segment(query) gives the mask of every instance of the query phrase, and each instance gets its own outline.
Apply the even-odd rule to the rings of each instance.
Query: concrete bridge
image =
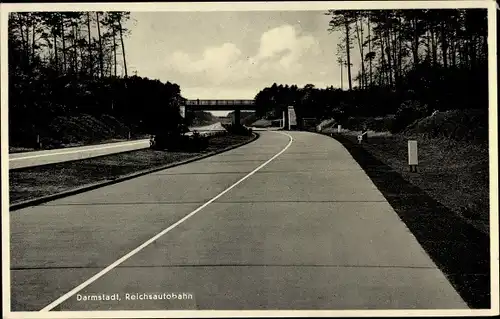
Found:
[[[187,100],[185,106],[186,112],[191,111],[234,111],[234,119],[233,124],[240,123],[241,115],[241,110],[251,110],[255,111],[256,109],[255,100],[245,100],[239,99],[235,100],[223,99],[224,100],[216,99],[196,99],[194,100]],[[283,110],[283,122],[285,128],[289,127],[290,116],[290,112]],[[293,114],[292,125],[295,125],[295,114]]]
[[[256,110],[256,108],[254,100],[231,100],[199,99],[194,100],[187,100],[185,106],[186,112],[191,111],[234,111],[234,123],[240,123],[241,115],[241,110]]]

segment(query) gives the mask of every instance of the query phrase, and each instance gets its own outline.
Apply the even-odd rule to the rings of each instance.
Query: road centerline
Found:
[[[267,165],[286,151],[290,147],[293,142],[293,137],[287,133],[279,132],[275,132],[275,133],[287,136],[289,140],[288,144],[279,152],[262,164],[217,195],[184,217],[149,239],[99,272],[81,284],[71,290],[40,310],[40,312],[48,312],[62,303],[103,276],[146,247],[200,211],[218,199],[261,169]]]

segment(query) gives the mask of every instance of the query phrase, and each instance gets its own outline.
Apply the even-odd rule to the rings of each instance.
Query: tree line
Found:
[[[127,77],[126,51],[123,38],[128,34],[128,30],[122,25],[131,18],[129,12],[98,12],[13,12],[9,18],[9,36],[11,46],[18,54],[9,56],[9,61],[18,68],[18,72],[29,71],[34,72],[42,66],[50,67],[55,72],[61,74],[69,74],[80,77],[96,77],[117,76],[117,69],[118,65]]]
[[[407,72],[422,64],[428,65],[433,68],[474,70],[487,60],[487,17],[485,9],[427,9],[423,10],[372,10],[368,11],[330,10],[325,14],[330,15],[329,31],[339,34],[341,38],[338,49],[339,58],[338,62],[342,68],[347,68],[349,89],[352,89],[351,62],[354,46],[361,61],[360,70],[354,78],[360,88],[367,88],[374,85],[382,85],[397,89],[400,85],[404,85],[404,77]]]
[[[434,110],[477,108],[488,109],[488,87],[487,64],[488,59],[487,30],[487,14],[485,9],[409,9],[407,10],[330,10],[326,13],[330,18],[327,29],[340,39],[335,53],[342,84],[345,76],[347,77],[347,90],[330,88],[318,89],[311,85],[299,89],[296,85],[274,85],[259,92],[256,97],[256,104],[265,111],[268,105],[281,105],[275,109],[280,112],[285,107],[282,103],[296,106],[297,116],[329,117],[333,114],[348,114],[364,116],[411,113],[408,119],[428,114]],[[357,74],[353,74],[353,57],[358,54],[359,65]]]
[[[32,141],[34,135],[43,133],[49,123],[58,116],[81,114],[99,115],[106,114],[116,117],[127,125],[147,133],[152,133],[160,127],[164,127],[169,120],[174,127],[181,120],[178,109],[183,100],[178,84],[133,76],[129,76],[127,67],[125,39],[131,32],[125,28],[126,22],[130,20],[130,12],[97,12],[14,12],[9,15],[8,42],[9,89],[9,120],[11,143],[27,141]]]
[[[328,118],[332,116],[341,117],[352,116],[356,115],[356,108],[347,107],[348,99],[353,96],[348,92],[332,86],[323,89],[317,88],[312,84],[308,84],[301,88],[296,85],[280,84],[275,83],[258,92],[255,98],[256,112],[257,117],[262,117],[272,119],[277,118],[281,118],[283,112],[287,111],[288,106],[293,106],[298,120],[305,118],[314,118],[321,119]]]

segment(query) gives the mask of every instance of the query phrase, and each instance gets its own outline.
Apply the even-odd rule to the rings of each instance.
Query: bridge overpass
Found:
[[[234,123],[240,123],[241,115],[241,110],[256,110],[256,108],[254,100],[244,100],[240,99],[236,100],[220,99],[196,99],[194,100],[187,100],[185,106],[186,112],[191,111],[234,111]]]
[[[186,112],[191,111],[234,111],[234,118],[233,123],[240,123],[241,115],[241,110],[256,110],[255,100],[241,99],[192,99],[186,101],[185,106]],[[290,115],[288,111],[284,108],[283,113],[284,127],[288,127],[288,124],[290,120]],[[294,121],[295,119],[291,120]]]

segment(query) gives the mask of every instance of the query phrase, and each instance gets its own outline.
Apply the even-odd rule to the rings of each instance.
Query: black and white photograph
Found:
[[[498,315],[498,150],[497,127],[497,4],[493,1],[472,1],[190,2],[110,3],[1,3],[2,278],[4,318],[158,318],[179,317],[343,316]]]

